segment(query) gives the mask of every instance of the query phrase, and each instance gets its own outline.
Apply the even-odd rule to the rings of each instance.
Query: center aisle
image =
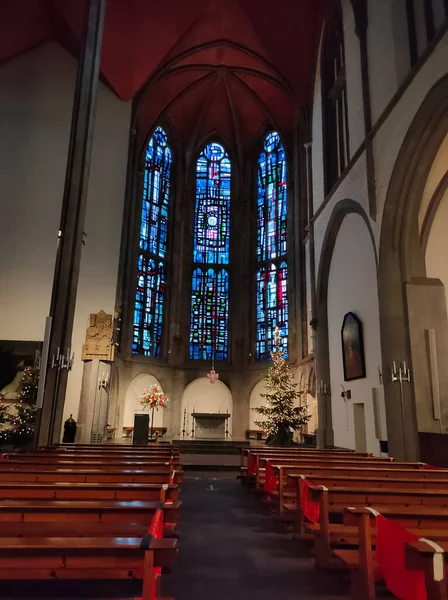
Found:
[[[343,594],[335,594],[334,588],[339,586],[336,577],[324,576],[316,571],[312,559],[300,555],[300,544],[292,539],[291,535],[279,533],[273,520],[262,512],[259,502],[240,485],[234,473],[216,473],[186,472],[182,487],[182,501],[178,564],[173,574],[165,578],[162,594],[172,596],[177,600],[246,600],[254,598],[261,600],[346,600],[347,596]]]

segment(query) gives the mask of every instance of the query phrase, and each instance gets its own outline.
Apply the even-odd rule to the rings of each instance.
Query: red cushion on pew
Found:
[[[161,509],[157,509],[153,517],[149,528],[147,533],[152,535],[154,539],[159,539],[163,537],[163,530],[164,526],[163,521],[163,512]],[[155,599],[157,596],[157,580],[161,575],[162,568],[156,566],[154,569],[153,596]],[[136,578],[142,578],[143,574],[141,570],[136,570],[134,574]]]
[[[388,588],[394,595],[403,600],[426,600],[426,592],[423,571],[419,571],[409,570],[405,568],[405,544],[408,542],[418,541],[418,537],[408,531],[397,522],[389,520],[379,514],[376,519],[376,559]]]
[[[256,459],[254,455],[249,452],[248,451],[247,466],[247,476],[251,476],[255,475],[256,469]]]
[[[310,482],[305,478],[303,478],[302,483],[302,496],[300,500],[302,512],[305,517],[309,520],[314,523],[319,523],[320,513],[320,506],[319,502],[310,499],[309,494]]]
[[[268,493],[277,491],[278,485],[278,479],[275,475],[270,461],[267,461],[266,464],[265,476],[264,485],[264,490]]]

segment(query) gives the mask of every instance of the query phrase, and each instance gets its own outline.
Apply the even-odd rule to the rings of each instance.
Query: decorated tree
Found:
[[[267,443],[274,446],[287,446],[293,444],[293,434],[310,420],[306,406],[295,406],[295,401],[301,396],[297,389],[297,384],[293,382],[293,378],[290,368],[285,359],[284,353],[281,349],[280,334],[276,328],[274,350],[271,354],[273,364],[268,370],[264,378],[267,391],[260,396],[266,400],[266,405],[253,409],[262,417],[255,421],[256,425],[268,433]]]

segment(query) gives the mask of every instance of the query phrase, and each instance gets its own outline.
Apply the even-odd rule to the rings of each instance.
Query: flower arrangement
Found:
[[[140,400],[140,404],[145,408],[151,409],[155,408],[157,410],[160,408],[164,408],[169,399],[168,396],[161,391],[158,386],[154,385],[149,390],[145,389],[142,395]]]

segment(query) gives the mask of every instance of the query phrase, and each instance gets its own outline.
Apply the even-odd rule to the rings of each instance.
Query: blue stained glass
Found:
[[[257,258],[258,262],[277,258],[286,254],[287,196],[287,180],[286,157],[284,148],[277,133],[273,132],[267,136],[264,147],[264,151],[260,154],[258,162],[258,204],[257,209],[258,215]]]
[[[140,249],[150,252],[162,258],[166,256],[167,229],[168,223],[168,204],[170,195],[171,157],[171,151],[167,144],[166,134],[161,127],[157,127],[148,144],[145,159],[145,167],[143,179],[143,189],[142,212],[140,235]]]
[[[286,260],[287,246],[287,171],[285,151],[278,132],[271,132],[265,139],[263,149],[258,160],[258,171],[257,184],[258,190],[257,213],[257,256],[258,268],[256,278],[256,311],[257,319],[256,342],[256,357],[260,360],[268,359],[273,348],[275,328],[279,328],[282,339],[283,348],[287,353],[288,329],[287,264]]]
[[[269,266],[260,268],[257,272],[256,281],[256,292],[257,332],[256,351],[257,359],[262,360],[268,359],[273,349],[273,344],[275,332],[275,328],[278,327],[281,335],[282,346],[287,356],[288,330],[288,313],[287,280],[288,276],[287,265],[284,260],[277,269],[275,263]]]
[[[163,312],[165,277],[165,270],[163,262],[158,262],[141,254],[138,263],[138,277],[134,313],[134,331],[132,348],[133,353],[151,356],[160,356],[163,321]]]
[[[202,264],[229,264],[230,212],[231,164],[227,154],[222,146],[216,143],[211,143],[204,150],[197,161],[196,180],[196,203],[194,237],[194,262]]]
[[[156,357],[160,356],[162,335],[165,279],[165,265],[162,259],[166,258],[167,246],[168,214],[170,191],[171,165],[172,159],[165,132],[158,125],[149,141],[145,156],[145,165],[143,177],[143,190],[139,245],[140,250],[134,313],[134,328],[132,348],[133,353]]]
[[[210,143],[204,149],[197,162],[196,173],[196,205],[195,210],[193,262],[195,266],[192,278],[191,312],[190,319],[190,359],[227,360],[228,356],[228,297],[229,293],[228,272],[219,266],[229,264],[230,210],[231,176],[231,165],[227,152],[219,143]]]
[[[216,360],[227,360],[228,349],[228,272],[223,269],[218,271],[198,267],[193,271],[192,284],[191,311],[190,336],[190,359],[212,360],[214,351]]]

